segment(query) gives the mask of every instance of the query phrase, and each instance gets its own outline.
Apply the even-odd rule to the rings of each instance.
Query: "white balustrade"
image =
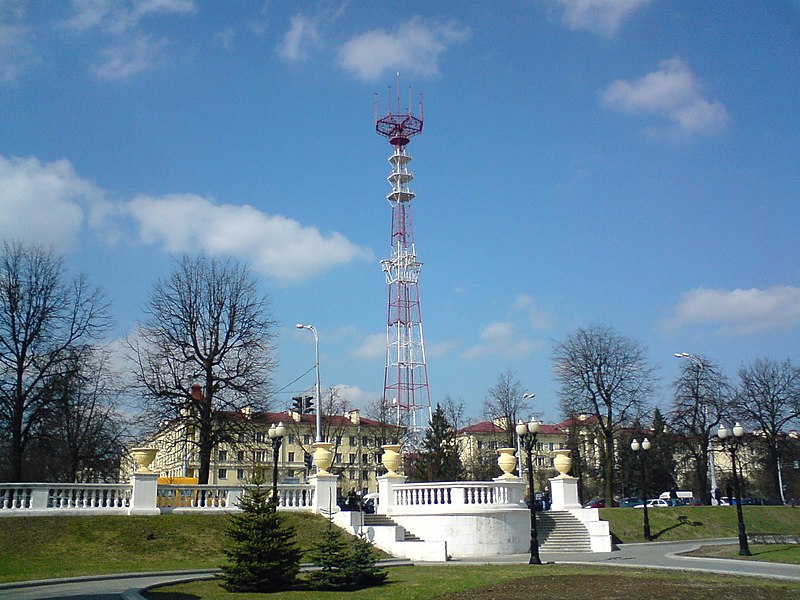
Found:
[[[414,514],[442,513],[467,510],[470,512],[495,510],[501,507],[518,507],[522,499],[522,482],[449,482],[398,484],[392,486],[393,500],[393,513]]]

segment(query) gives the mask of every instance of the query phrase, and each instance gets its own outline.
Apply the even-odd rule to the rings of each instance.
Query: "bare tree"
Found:
[[[601,453],[605,496],[609,504],[614,495],[615,441],[621,427],[629,425],[642,415],[647,399],[653,390],[655,382],[654,369],[648,363],[644,348],[637,342],[620,334],[610,327],[593,326],[586,329],[580,329],[555,347],[553,358],[554,375],[560,386],[559,393],[562,411],[570,417],[586,414],[596,417],[596,429],[602,445]]]
[[[67,359],[76,349],[95,342],[109,325],[107,304],[99,291],[89,285],[84,276],[68,277],[61,258],[54,255],[53,251],[35,245],[26,246],[18,242],[5,242],[0,260],[0,425],[8,444],[8,475],[12,481],[24,481],[23,467],[26,450],[48,408],[49,398],[41,392],[51,379],[64,372]]]
[[[67,360],[65,371],[52,379],[44,393],[49,399],[49,408],[39,427],[39,434],[35,447],[49,460],[43,461],[46,480],[62,481],[103,481],[114,480],[118,476],[121,457],[125,452],[126,440],[126,422],[116,410],[115,401],[119,393],[115,386],[113,375],[108,368],[107,358],[102,352],[85,350],[75,354]]]
[[[530,406],[525,397],[524,389],[516,376],[515,372],[509,369],[499,375],[497,383],[487,391],[487,395],[483,402],[483,409],[484,417],[491,421],[500,421],[505,431],[505,441],[506,447],[516,447],[516,440],[515,425],[519,419],[527,420]]]
[[[711,487],[708,476],[710,463],[713,458],[710,453],[709,443],[729,409],[732,398],[732,389],[726,377],[721,372],[717,364],[704,357],[698,356],[684,362],[680,373],[673,385],[675,390],[672,408],[669,414],[669,421],[673,430],[680,433],[675,439],[678,446],[691,460],[694,470],[695,483],[699,490],[700,498],[704,504],[711,504]]]
[[[742,366],[739,371],[739,387],[736,399],[736,411],[745,421],[750,423],[757,433],[756,439],[760,439],[763,443],[765,451],[764,465],[769,484],[767,495],[772,501],[779,501],[781,496],[779,473],[779,464],[786,451],[784,441],[791,425],[796,427],[800,416],[800,369],[794,367],[788,359],[782,362],[766,359],[759,359],[748,365]]]
[[[207,484],[213,449],[223,442],[235,444],[247,419],[220,418],[250,407],[255,411],[266,410],[271,371],[274,367],[273,320],[269,317],[269,298],[258,293],[255,279],[247,267],[231,259],[210,258],[200,255],[180,259],[170,277],[157,282],[152,290],[146,310],[147,317],[128,341],[130,356],[135,364],[137,383],[145,395],[144,410],[154,424],[178,418],[198,435],[189,441],[197,446],[199,463],[198,482]]]

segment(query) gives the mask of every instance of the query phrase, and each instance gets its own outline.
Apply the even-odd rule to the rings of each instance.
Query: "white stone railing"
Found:
[[[447,482],[403,484],[394,484],[391,490],[393,497],[391,512],[414,513],[420,514],[443,513],[466,510],[470,512],[495,510],[500,507],[519,506],[522,500],[523,485],[519,482],[490,481],[492,482]]]
[[[182,485],[156,485],[156,476],[136,474],[129,484],[64,484],[42,483],[0,483],[0,516],[35,516],[69,514],[150,514],[231,511],[239,510],[239,502],[246,488],[226,486]],[[278,506],[280,510],[320,512],[314,501],[321,497],[333,497],[335,507],[336,483],[333,477],[333,481],[305,484],[284,484],[278,486]],[[325,492],[320,496],[317,485],[325,485]]]
[[[159,485],[157,493],[157,505],[162,513],[167,512],[209,512],[238,510],[240,500],[246,488],[235,486],[170,485]],[[278,488],[278,509],[304,511],[312,511],[315,488],[312,484],[280,484]]]
[[[132,488],[131,484],[66,484],[32,483],[0,484],[0,515],[44,512],[51,514],[70,512],[88,512],[125,513],[131,505]]]

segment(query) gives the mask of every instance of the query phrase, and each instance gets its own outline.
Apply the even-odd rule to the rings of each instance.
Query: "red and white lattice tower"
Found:
[[[395,113],[392,109],[392,97],[390,88],[388,113],[379,119],[376,96],[375,111],[377,133],[388,138],[393,150],[389,160],[391,171],[388,179],[393,190],[386,196],[392,208],[391,257],[380,262],[386,276],[388,303],[386,360],[383,397],[386,408],[395,412],[398,424],[408,427],[411,446],[419,442],[420,433],[430,420],[431,405],[425,353],[418,281],[422,263],[417,260],[413,229],[411,203],[415,196],[409,187],[414,175],[408,168],[412,157],[405,152],[411,137],[421,133],[423,126],[423,105],[420,99],[419,118],[412,113],[409,87],[409,108],[402,112],[398,93]]]

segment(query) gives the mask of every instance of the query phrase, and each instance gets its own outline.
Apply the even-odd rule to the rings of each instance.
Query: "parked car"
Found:
[[[639,497],[624,497],[619,501],[619,506],[623,508],[627,508],[634,507],[640,504],[643,504],[644,500]]]
[[[588,502],[583,505],[583,508],[606,508],[606,502],[604,498],[593,498]],[[619,503],[613,499],[611,505],[613,507],[619,507]]]
[[[658,498],[656,498],[647,500],[647,508],[654,508],[669,507],[670,505],[668,501]],[[644,503],[635,506],[635,508],[644,508]]]
[[[362,500],[362,508],[364,513],[369,514],[374,514],[378,505],[379,501],[379,493],[369,493],[364,496]]]

